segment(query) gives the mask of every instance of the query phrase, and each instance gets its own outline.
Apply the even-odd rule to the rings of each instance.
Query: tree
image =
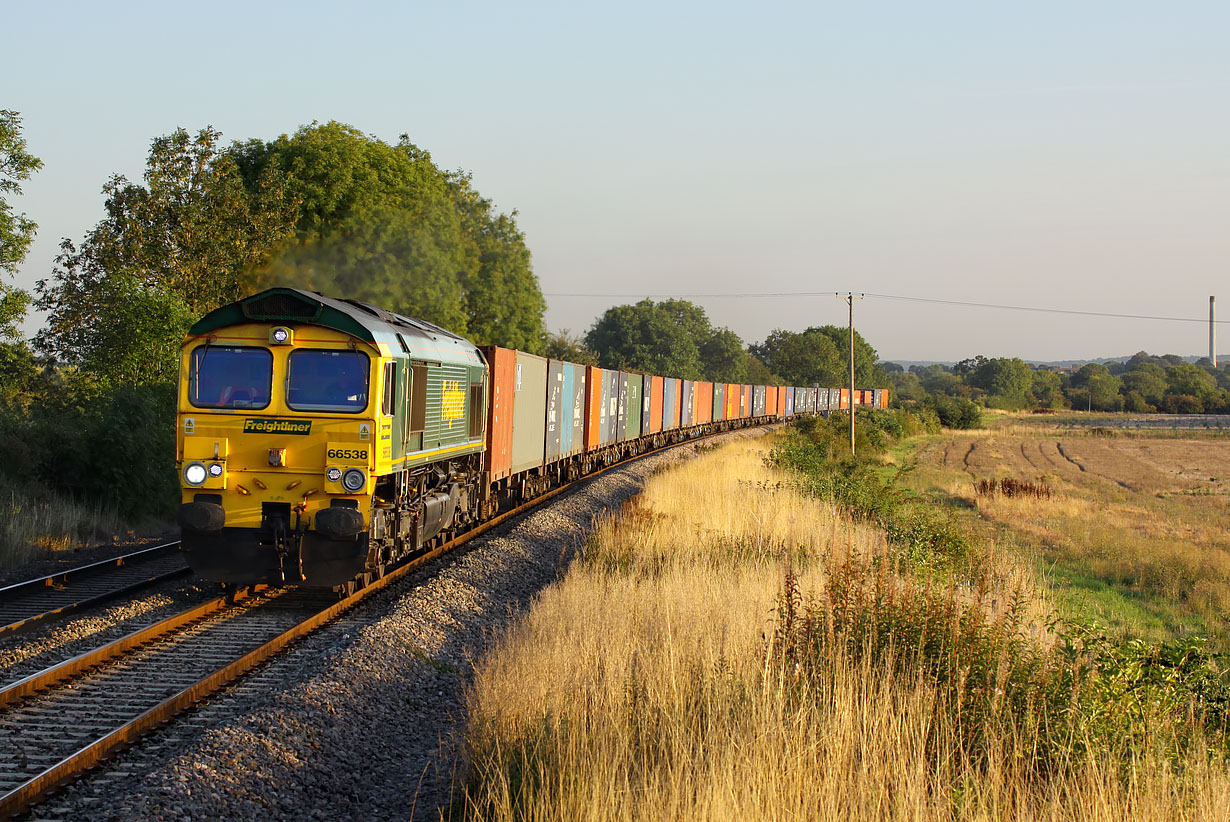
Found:
[[[258,277],[257,286],[291,285],[369,302],[434,323],[483,344],[495,344],[538,353],[543,345],[545,301],[532,269],[530,253],[513,214],[501,214],[475,189],[468,173],[443,171],[404,134],[395,146],[340,123],[311,124],[271,142],[249,141],[233,150],[249,186],[271,167],[283,174],[298,203],[293,243]]]
[[[0,196],[0,272],[12,275],[24,259],[37,230],[37,224],[27,218],[25,214],[15,214],[12,206],[8,201],[8,195],[21,195],[20,184],[43,166],[43,161],[27,152],[27,144],[21,133],[21,118],[18,112],[5,109],[0,111]]]
[[[21,195],[21,183],[43,166],[42,161],[27,151],[27,144],[21,133],[21,117],[17,111],[0,110],[0,274],[13,275],[24,260],[37,231],[37,225],[24,214],[16,214],[9,202],[9,195]],[[24,291],[10,287],[0,280],[0,340],[18,340],[18,325],[24,317],[29,303],[29,297]]]
[[[750,352],[745,352],[745,379],[748,384],[763,385],[778,385],[785,384],[785,380],[774,373],[758,358]]]
[[[611,307],[597,320],[586,336],[586,345],[598,354],[601,365],[606,368],[635,370],[653,374],[691,379],[701,379],[701,362],[697,345],[687,328],[677,322],[675,317],[647,298],[635,304]]]
[[[917,374],[898,369],[898,371],[888,371],[888,377],[892,394],[897,400],[906,401],[920,401],[926,398],[926,393]]]
[[[1126,392],[1135,392],[1143,402],[1149,405],[1156,406],[1160,404],[1168,386],[1165,368],[1148,360],[1140,360],[1121,376]],[[1138,404],[1133,401],[1133,405]]]
[[[734,332],[727,328],[721,328],[714,331],[699,345],[699,354],[705,379],[716,382],[741,383],[747,379],[747,362],[742,340]]]
[[[746,377],[746,361],[739,337],[727,328],[714,329],[702,307],[683,300],[667,300],[659,303],[646,299],[632,305],[617,306],[607,310],[595,323],[586,336],[586,345],[598,355],[601,365],[607,368],[623,368],[686,379],[736,382]]]
[[[1032,380],[1030,388],[1030,398],[1036,407],[1047,408],[1059,408],[1064,407],[1062,387],[1062,379],[1058,373],[1044,368],[1039,368],[1032,371]]]
[[[750,345],[749,350],[766,365],[771,372],[779,375],[790,384],[808,386],[815,384],[830,386],[844,385],[848,380],[848,363],[835,343],[818,328],[812,327],[801,333],[777,329],[770,333],[762,343]]]
[[[1074,408],[1107,411],[1119,410],[1122,404],[1119,393],[1123,380],[1110,374],[1107,366],[1097,363],[1087,363],[1072,376],[1072,389],[1068,394]]]
[[[545,339],[542,354],[549,358],[562,360],[584,365],[599,366],[599,360],[598,355],[586,346],[581,338],[572,334],[570,330],[564,329],[556,333],[547,335]]]
[[[1000,401],[1001,405],[1014,408],[1024,407],[1028,393],[1033,384],[1033,370],[1024,362],[1018,358],[995,358],[989,359],[978,356],[972,371],[966,371],[967,379],[970,384],[987,392],[989,396]],[[953,370],[961,374],[960,366],[971,361],[963,361]]]
[[[1191,363],[1182,362],[1169,369],[1166,375],[1167,383],[1165,394],[1169,396],[1182,396],[1193,397],[1202,408],[1219,405],[1217,380],[1207,372]]]

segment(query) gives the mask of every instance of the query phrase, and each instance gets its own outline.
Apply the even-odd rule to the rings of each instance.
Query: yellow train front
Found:
[[[177,454],[183,496],[179,518],[189,564],[203,579],[234,585],[294,583],[316,587],[338,587],[420,550],[481,513],[486,499],[482,473],[487,369],[474,345],[442,329],[354,301],[335,300],[310,292],[279,287],[215,310],[193,325],[183,348],[180,373]]]

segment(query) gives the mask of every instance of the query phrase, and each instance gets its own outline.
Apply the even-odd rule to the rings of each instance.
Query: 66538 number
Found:
[[[337,449],[327,449],[327,459],[341,459],[366,460],[368,456],[368,450]]]

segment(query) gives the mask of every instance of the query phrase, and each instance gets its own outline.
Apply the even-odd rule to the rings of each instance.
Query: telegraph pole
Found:
[[[1215,296],[1209,296],[1209,355],[1213,369],[1217,368],[1216,338],[1215,327]]]
[[[855,355],[853,313],[853,304],[855,299],[862,299],[864,295],[860,294],[856,296],[854,292],[849,292],[844,299],[848,302],[849,312],[849,350],[850,354],[849,371],[849,434],[851,455],[855,456]]]

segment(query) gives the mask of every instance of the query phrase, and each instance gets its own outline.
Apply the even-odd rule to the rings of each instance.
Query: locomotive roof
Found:
[[[203,336],[226,327],[253,322],[266,322],[289,326],[314,325],[333,329],[373,344],[385,343],[397,348],[403,343],[413,356],[433,359],[448,355],[467,354],[472,358],[479,357],[476,347],[468,340],[428,322],[403,316],[357,300],[339,300],[301,289],[276,287],[215,309],[196,322],[188,331],[190,336]]]

